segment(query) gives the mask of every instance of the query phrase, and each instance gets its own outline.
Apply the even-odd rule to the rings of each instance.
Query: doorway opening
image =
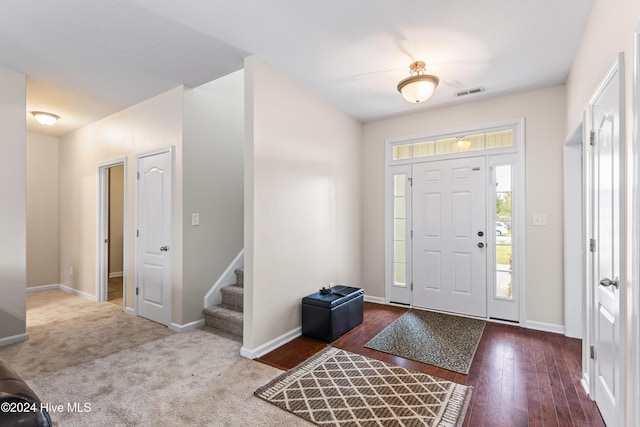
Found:
[[[97,266],[96,270],[97,278],[97,300],[110,302],[124,308],[125,304],[126,275],[124,238],[125,234],[126,174],[126,159],[119,160],[98,166],[98,235]]]

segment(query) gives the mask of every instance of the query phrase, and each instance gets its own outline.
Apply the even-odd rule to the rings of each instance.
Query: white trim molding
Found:
[[[528,329],[532,329],[547,332],[555,333],[564,335],[565,331],[564,325],[558,324],[554,324],[542,322],[534,321],[526,321],[526,326]]]
[[[60,284],[51,284],[49,285],[44,285],[31,287],[27,287],[26,290],[27,293],[37,292],[51,290],[58,289],[60,288]]]
[[[370,296],[365,294],[364,297],[364,301],[378,304],[382,304],[387,305],[385,298],[379,297]]]
[[[109,204],[109,184],[108,173],[109,169],[114,167],[123,166],[124,170],[123,207],[125,214],[123,225],[123,232],[126,237],[128,233],[128,226],[126,217],[128,196],[127,192],[128,180],[128,156],[97,163],[96,168],[96,276],[95,280],[96,294],[96,302],[108,301],[108,278],[117,277],[117,273],[108,273],[108,247],[109,229],[108,224],[109,214],[108,210]],[[123,241],[123,271],[127,271],[127,246]],[[123,288],[127,288],[126,278],[122,271],[119,275],[123,277]]]
[[[79,296],[83,298],[93,302],[97,302],[97,297],[88,293],[78,290],[62,284],[59,284],[59,289],[68,293]]]
[[[2,347],[21,342],[28,340],[28,334],[26,333],[22,333],[24,334],[20,334],[7,337],[3,338],[0,339],[0,347]]]
[[[201,327],[205,324],[205,319],[201,319],[196,321],[181,325],[172,322],[168,327],[169,330],[179,333],[186,333]]]
[[[270,341],[261,345],[254,349],[249,349],[244,346],[242,346],[240,353],[241,356],[249,359],[253,359],[258,358],[268,353],[302,335],[302,327],[297,327],[297,328],[282,335],[273,339]]]
[[[630,212],[630,224],[631,229],[630,250],[627,258],[631,268],[630,292],[626,295],[632,300],[627,304],[630,308],[629,320],[631,324],[630,329],[630,365],[628,374],[629,382],[627,416],[632,426],[640,427],[640,408],[637,403],[640,399],[640,217],[638,209],[640,209],[640,150],[638,146],[640,142],[640,23],[634,33],[633,50],[634,54],[633,71],[633,124],[632,142],[629,154],[631,165],[631,182],[627,191],[631,193],[630,201],[631,208],[626,212]]]
[[[136,316],[135,310],[132,308],[128,307],[124,307],[123,310],[124,313],[132,316]]]
[[[97,297],[88,293],[75,289],[63,284],[52,284],[48,285],[45,285],[25,288],[27,293],[37,292],[51,290],[59,289],[63,291],[83,298],[93,302],[97,302]]]

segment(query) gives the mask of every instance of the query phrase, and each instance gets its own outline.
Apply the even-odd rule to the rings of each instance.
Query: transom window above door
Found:
[[[484,150],[490,150],[514,146],[514,128],[457,135],[444,135],[433,138],[423,139],[408,143],[396,145],[392,146],[392,160],[403,160],[470,152]]]

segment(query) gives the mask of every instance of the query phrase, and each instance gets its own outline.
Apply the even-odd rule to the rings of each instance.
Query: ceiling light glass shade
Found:
[[[406,78],[398,84],[398,90],[408,102],[415,103],[420,103],[430,98],[433,94],[435,89],[439,83],[439,79],[435,76],[431,75],[417,75]]]
[[[60,117],[54,114],[45,112],[36,111],[32,111],[32,114],[38,123],[39,123],[45,126],[51,126],[57,122],[57,121]]]
[[[409,65],[411,76],[399,82],[397,88],[398,90],[408,102],[415,103],[423,102],[431,97],[435,89],[439,83],[439,78],[433,75],[424,74],[425,68],[425,63],[422,61],[417,61]]]

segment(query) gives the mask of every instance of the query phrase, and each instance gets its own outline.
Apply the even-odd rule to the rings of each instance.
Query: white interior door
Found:
[[[413,189],[412,213],[413,225],[413,305],[418,307],[485,317],[487,312],[486,271],[486,157],[476,157],[414,164],[412,169]]]
[[[169,151],[138,157],[138,212],[137,249],[138,253],[137,262],[137,287],[138,315],[168,326],[171,320],[171,269],[172,259],[171,252],[172,192],[172,175],[171,171],[172,157]]]
[[[595,376],[595,399],[606,424],[612,426],[618,425],[621,405],[623,406],[621,329],[620,308],[620,291],[619,286],[623,277],[622,251],[623,245],[622,223],[624,213],[623,202],[622,172],[624,168],[622,152],[621,117],[621,78],[618,67],[614,66],[591,102],[592,133],[593,137],[592,148],[592,207],[593,229],[592,241],[593,261],[594,310]]]

